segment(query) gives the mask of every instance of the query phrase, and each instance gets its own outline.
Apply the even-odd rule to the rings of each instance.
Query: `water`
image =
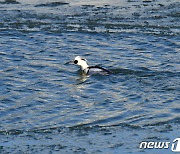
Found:
[[[89,0],[83,1],[78,0],[60,1],[49,1],[34,0],[30,2],[21,0],[19,1],[0,1],[0,8],[0,153],[124,153],[171,153],[171,149],[139,149],[139,143],[143,141],[172,141],[179,136],[180,110],[179,104],[180,100],[180,36],[179,12],[180,4],[177,0],[140,1],[134,0],[111,1],[103,0],[104,1]],[[76,66],[63,64],[78,55],[85,57],[91,65],[100,64],[115,73],[109,76],[96,76],[85,77],[78,74]]]

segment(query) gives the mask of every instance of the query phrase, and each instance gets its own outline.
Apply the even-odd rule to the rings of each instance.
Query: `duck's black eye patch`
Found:
[[[86,59],[82,58],[80,59],[86,61]]]
[[[74,60],[74,64],[77,64],[78,62],[78,60]]]

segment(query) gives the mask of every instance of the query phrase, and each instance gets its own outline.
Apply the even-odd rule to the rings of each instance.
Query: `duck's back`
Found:
[[[87,74],[98,74],[107,75],[112,73],[108,70],[99,66],[91,66],[87,68],[89,69],[88,70]]]

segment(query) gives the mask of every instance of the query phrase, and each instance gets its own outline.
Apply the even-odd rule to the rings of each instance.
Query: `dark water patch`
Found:
[[[155,0],[150,1],[152,0],[146,0],[142,2],[145,3],[150,3],[154,1]]]
[[[20,2],[18,2],[15,0],[5,0],[4,2],[0,2],[0,4],[20,4]]]
[[[134,70],[121,68],[112,69],[111,67],[110,72],[111,70],[112,74],[116,75],[120,74],[121,75],[133,75],[141,77],[156,77],[154,78],[163,77],[178,77],[180,76],[180,72],[176,72],[164,71],[154,71],[147,68],[141,67],[139,68],[136,69],[138,70]]]
[[[22,130],[18,130],[14,129],[15,130],[2,131],[0,131],[0,134],[3,135],[19,135],[24,133],[26,131]]]
[[[52,126],[54,127],[40,128],[36,128],[25,130],[16,129],[6,130],[0,131],[0,135],[7,135],[11,136],[20,135],[30,136],[34,134],[46,135],[57,134],[57,133],[61,134],[65,134],[74,133],[78,134],[78,136],[87,136],[92,133],[100,133],[106,135],[113,135],[113,133],[112,132],[118,129],[123,130],[121,129],[144,131],[142,130],[155,129],[157,128],[154,126],[158,126],[166,128],[170,131],[172,130],[172,124],[177,123],[178,125],[179,121],[179,118],[176,118],[168,122],[160,122],[148,125],[138,126],[130,124],[123,123],[112,125],[106,126],[94,125],[84,124],[68,127],[58,127]]]
[[[140,127],[123,123],[121,124],[109,126],[104,126],[94,125],[84,124],[68,127],[58,127],[52,126],[54,127],[40,128],[35,128],[27,130],[14,129],[8,130],[0,131],[0,135],[11,135],[9,136],[18,135],[24,135],[31,136],[31,134],[39,134],[43,135],[49,134],[49,135],[58,133],[63,134],[74,133],[74,132],[78,134],[78,136],[83,136],[89,135],[87,134],[94,132],[98,132],[107,135],[114,135],[111,132],[111,130],[126,128],[129,129],[145,129],[142,127]]]
[[[111,69],[109,70],[113,72],[113,74],[129,75],[143,76],[145,77],[146,76],[154,76],[155,74],[151,71],[147,69],[147,71],[132,70],[128,69],[118,68],[116,69]]]
[[[94,5],[82,5],[81,7],[87,10],[89,8],[97,7]]]
[[[174,111],[172,112],[179,113],[180,113],[180,108],[176,108],[172,109]]]
[[[179,124],[180,120],[180,118],[178,117],[176,118],[174,118],[167,121],[160,122],[149,124],[144,125],[143,127],[146,127],[144,128],[149,127],[153,127],[151,126],[155,127],[157,126],[161,126],[166,125],[164,126],[168,125],[167,129],[168,127],[168,130],[171,130],[172,123],[173,124]],[[169,129],[169,128],[170,128],[171,129]]]
[[[64,5],[68,5],[70,3],[64,2],[49,2],[51,3],[39,4],[34,6],[37,7],[55,7]]]
[[[165,125],[160,127],[151,127],[148,129],[136,129],[118,126],[112,127],[101,127],[97,126],[91,127],[84,127],[64,128],[60,128],[41,130],[35,131],[33,130],[22,133],[17,134],[13,134],[6,136],[6,134],[0,134],[2,142],[1,143],[1,151],[6,152],[19,151],[23,152],[27,151],[32,152],[63,152],[67,153],[72,152],[79,152],[83,153],[92,152],[103,152],[112,151],[116,152],[119,151],[134,152],[134,150],[128,148],[131,142],[131,148],[132,146],[135,150],[137,146],[138,147],[140,142],[145,140],[148,141],[156,140],[159,141],[166,140],[168,141],[172,139],[168,137],[168,132],[175,133],[174,128],[169,125]],[[159,135],[158,137],[153,134],[154,130]],[[9,140],[13,140],[13,142],[7,141]],[[163,129],[164,131],[158,131]],[[29,142],[25,141],[29,140]],[[89,147],[90,144],[90,149]]]

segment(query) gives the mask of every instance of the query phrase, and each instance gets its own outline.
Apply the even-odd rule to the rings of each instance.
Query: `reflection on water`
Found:
[[[26,153],[51,153],[73,153],[116,153],[143,152],[137,148],[140,142],[146,140],[170,141],[178,137],[179,125],[179,106],[180,74],[179,59],[180,55],[179,48],[179,10],[180,4],[177,0],[165,1],[138,1],[134,0],[112,1],[83,1],[73,0],[61,1],[39,0],[27,1],[23,0],[15,1],[0,1],[0,118],[0,153],[17,153],[21,151]],[[78,55],[86,57],[91,65],[101,65],[114,73],[108,76],[98,75],[86,76],[79,73],[74,65],[68,66],[63,64]],[[166,154],[169,150],[159,151]],[[130,149],[128,145],[133,145]],[[155,153],[159,152],[156,148]]]
[[[84,74],[79,74],[79,78],[77,80],[77,85],[81,85],[82,84],[87,80],[89,80],[87,79],[91,76]]]

